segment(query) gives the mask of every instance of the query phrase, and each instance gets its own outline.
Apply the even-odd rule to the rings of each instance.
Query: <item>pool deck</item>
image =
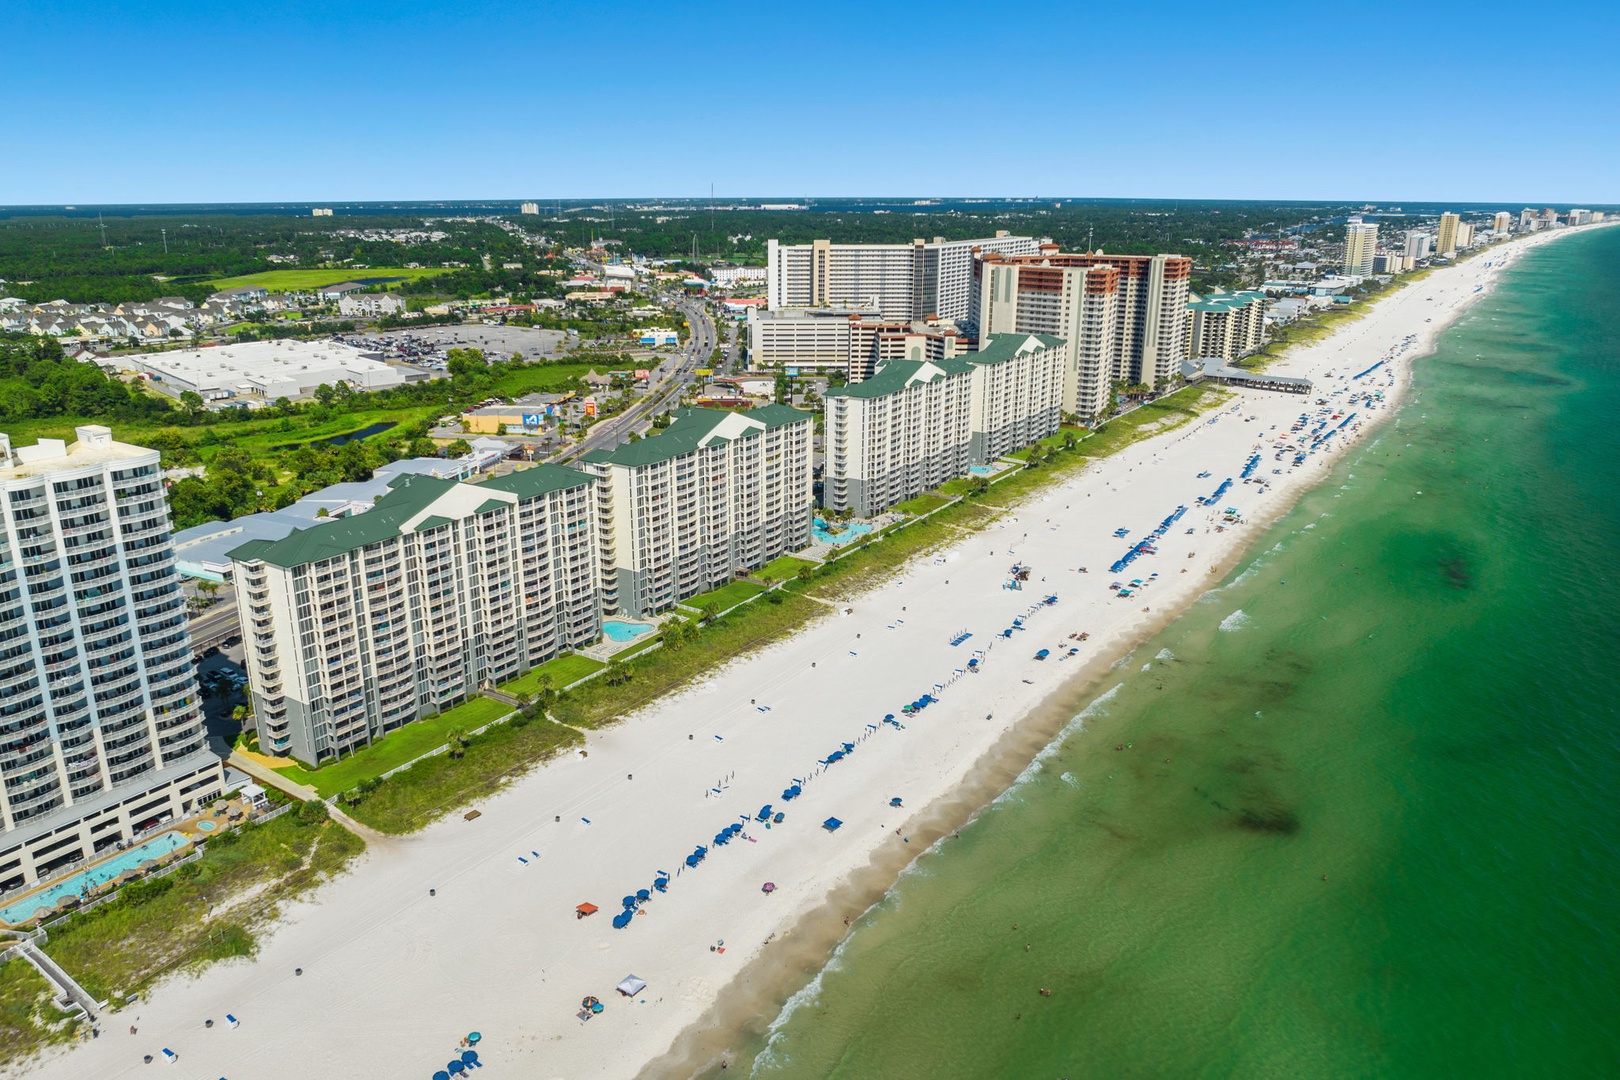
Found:
[[[155,860],[161,866],[190,855],[198,841],[220,834],[231,826],[248,819],[248,809],[239,801],[225,802],[221,800],[205,809],[140,839],[129,846],[137,847],[170,834],[176,834],[182,842],[172,850]],[[0,910],[8,908],[37,894],[57,887],[66,879],[95,872],[100,867],[124,854],[126,849],[109,850],[91,862],[75,867],[71,871],[42,881],[31,889],[0,899]],[[0,920],[0,927],[25,926],[60,913],[64,909],[63,902],[59,901],[14,924]],[[94,900],[116,890],[120,884],[116,878],[91,888],[81,899]],[[205,821],[215,826],[211,831],[199,827]]]

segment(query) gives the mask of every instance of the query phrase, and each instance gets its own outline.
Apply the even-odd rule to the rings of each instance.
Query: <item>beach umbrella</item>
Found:
[[[766,882],[762,887],[762,891],[767,894],[773,893],[776,890],[776,886],[774,882]]]
[[[446,1067],[449,1073],[453,1075],[459,1075],[466,1071],[466,1065],[458,1058],[449,1062]]]
[[[902,807],[902,801],[900,797],[892,797],[889,804],[892,807]]]
[[[629,909],[634,908],[636,904],[636,899],[633,895],[628,895],[623,898],[623,908]]]
[[[595,913],[600,909],[592,903],[587,902],[577,905],[576,912],[581,916],[587,916]]]
[[[646,889],[639,889],[635,895],[638,901],[645,901],[650,899],[650,892]]]
[[[615,916],[612,921],[612,926],[616,929],[621,929],[627,927],[633,918],[633,912],[627,909],[622,911]]]
[[[477,1065],[478,1061],[478,1055],[476,1051],[468,1049],[462,1052],[461,1059],[466,1065]]]
[[[449,1080],[449,1073],[445,1070],[442,1069],[437,1071],[433,1075],[433,1080]]]
[[[666,891],[669,883],[669,879],[667,875],[655,878],[653,888],[661,892]]]
[[[475,1031],[469,1033],[467,1037],[468,1042],[475,1045],[480,1042],[482,1037],[480,1032]]]

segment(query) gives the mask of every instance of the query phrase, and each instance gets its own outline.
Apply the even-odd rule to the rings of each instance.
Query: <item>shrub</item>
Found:
[[[296,812],[300,822],[307,825],[318,825],[328,820],[330,815],[327,805],[319,799],[314,799],[303,802]]]

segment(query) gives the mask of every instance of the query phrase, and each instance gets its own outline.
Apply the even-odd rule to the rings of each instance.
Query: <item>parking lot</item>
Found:
[[[457,325],[394,330],[376,334],[363,335],[367,347],[382,347],[390,357],[428,366],[437,361],[442,363],[450,348],[479,348],[491,359],[509,359],[515,352],[530,360],[555,357],[566,334],[562,331],[490,324]]]

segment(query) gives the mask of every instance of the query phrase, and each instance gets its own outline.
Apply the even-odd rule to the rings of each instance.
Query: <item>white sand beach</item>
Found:
[[[252,960],[226,962],[156,987],[149,1000],[104,1019],[99,1040],[44,1057],[27,1075],[100,1080],[148,1075],[141,1057],[170,1047],[180,1058],[175,1076],[262,1080],[295,1076],[432,1077],[476,1030],[488,1077],[621,1078],[677,1068],[665,1054],[725,996],[754,992],[732,981],[809,917],[842,922],[828,896],[872,862],[897,867],[922,852],[909,833],[1034,711],[1098,657],[1115,657],[1209,589],[1250,540],[1399,402],[1413,359],[1525,249],[1565,234],[1554,231],[1504,246],[1393,293],[1361,318],[1271,370],[1317,380],[1310,396],[1242,390],[1205,418],[1135,446],[1010,508],[999,523],[915,564],[786,641],[738,660],[685,692],[590,738],[587,757],[569,755],[476,805],[483,815],[470,823],[457,814],[414,836],[375,843],[356,869],[292,908]],[[1189,508],[1147,554],[1117,574],[1108,567],[1181,505]],[[659,870],[675,876],[622,930],[609,924],[625,896],[651,887]],[[716,833],[767,804],[787,815],[779,826],[750,821],[743,836],[716,848]],[[1301,447],[1335,429],[1299,467],[1272,447],[1282,436]],[[1108,585],[1155,574],[1150,585],[1121,601]],[[598,996],[606,1009],[587,1023],[577,1018],[583,996]],[[1033,568],[1021,591],[1005,589],[1014,562]],[[631,973],[648,983],[632,1000],[613,991]],[[1239,477],[1255,451],[1266,490]],[[932,692],[939,702],[909,717],[899,707]],[[1211,507],[1198,504],[1230,476],[1235,482]],[[1226,506],[1240,510],[1242,522],[1217,531]],[[711,849],[695,869],[682,862],[700,844]],[[855,749],[833,765],[817,764],[848,742]],[[574,907],[588,900],[602,911],[580,921]],[[806,781],[799,799],[781,799],[795,779]],[[981,672],[960,675],[982,649]],[[1312,417],[1303,432],[1289,431],[1302,412]]]

